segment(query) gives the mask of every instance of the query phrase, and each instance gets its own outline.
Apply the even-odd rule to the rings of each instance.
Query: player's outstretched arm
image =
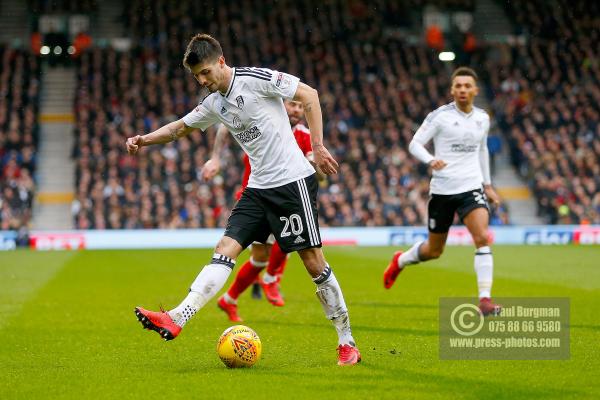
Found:
[[[314,160],[316,164],[322,172],[328,175],[337,173],[339,165],[329,152],[323,145],[323,132],[322,113],[317,90],[301,82],[300,81],[294,97],[294,101],[299,101],[303,104],[307,123],[310,130],[311,138],[311,142],[314,154]]]
[[[128,138],[126,142],[127,151],[131,155],[135,155],[142,146],[147,146],[155,144],[163,144],[174,141],[189,134],[194,128],[185,125],[182,119],[181,119],[163,126],[155,131],[152,132],[145,135],[138,135]]]
[[[225,139],[229,133],[228,129],[222,124],[218,128],[212,153],[210,159],[203,165],[202,170],[202,176],[204,180],[209,180],[213,178],[219,171],[221,166],[220,159],[220,155],[224,146]]]

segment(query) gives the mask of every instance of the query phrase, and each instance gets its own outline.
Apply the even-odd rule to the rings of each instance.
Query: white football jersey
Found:
[[[446,167],[438,171],[434,170],[430,185],[430,193],[446,195],[461,193],[481,188],[483,183],[488,183],[489,177],[484,180],[484,175],[490,175],[483,172],[481,168],[489,168],[489,164],[483,167],[481,163],[487,163],[487,139],[490,122],[489,115],[482,109],[476,107],[468,114],[463,113],[453,102],[440,107],[429,114],[412,139],[423,146],[433,139],[435,152],[434,157],[427,153],[418,158],[427,163],[435,158],[446,162]],[[417,155],[415,151],[411,149],[411,153]]]
[[[291,129],[288,116],[282,99],[291,99],[295,95],[299,82],[297,77],[280,72],[262,68],[233,68],[231,81],[227,93],[216,92],[209,95],[192,111],[183,118],[184,123],[188,126],[204,130],[210,126],[220,122],[224,124],[249,157],[251,170],[248,187],[263,189],[278,187],[308,177],[316,172],[304,156],[297,144]]]

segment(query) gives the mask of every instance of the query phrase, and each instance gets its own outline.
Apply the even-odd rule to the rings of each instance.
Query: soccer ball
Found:
[[[217,352],[221,360],[227,367],[231,368],[250,367],[258,361],[261,355],[262,345],[259,336],[249,327],[242,325],[235,325],[225,330],[219,339],[217,346]]]

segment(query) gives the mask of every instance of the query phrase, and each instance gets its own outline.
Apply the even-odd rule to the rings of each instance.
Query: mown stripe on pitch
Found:
[[[46,286],[65,266],[71,262],[78,253],[69,251],[61,252],[34,252],[14,251],[0,254],[0,330],[9,324],[11,319],[19,314],[26,303],[34,299],[36,293]]]

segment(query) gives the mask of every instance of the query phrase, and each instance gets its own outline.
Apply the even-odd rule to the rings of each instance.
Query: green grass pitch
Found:
[[[157,310],[159,303],[171,308],[184,297],[192,280],[210,256],[211,250],[38,252],[22,251],[0,253],[0,399],[105,399],[114,398],[207,399],[302,398],[380,399],[421,398],[444,399],[541,399],[600,398],[600,248],[596,246],[539,247],[495,246],[495,296],[558,296],[571,298],[571,359],[558,361],[447,361],[438,359],[438,297],[475,296],[476,286],[471,247],[450,247],[440,260],[407,268],[389,292],[382,288],[382,273],[394,248],[329,247],[324,250],[344,290],[356,339],[364,360],[357,367],[343,368],[336,366],[336,334],[314,294],[314,287],[296,255],[291,256],[282,285],[287,305],[278,309],[245,293],[238,302],[244,323],[257,331],[263,342],[263,358],[251,369],[227,370],[218,359],[215,349],[218,337],[230,324],[213,300],[195,316],[176,340],[164,343],[155,332],[143,331],[132,310],[137,305]],[[248,258],[245,252],[238,264]]]

